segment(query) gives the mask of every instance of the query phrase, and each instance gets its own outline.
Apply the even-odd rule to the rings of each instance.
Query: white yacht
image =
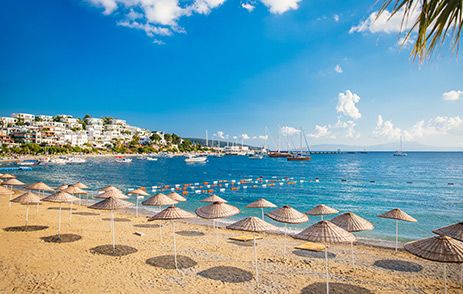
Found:
[[[190,156],[185,159],[186,164],[187,163],[206,163],[207,161],[207,156]]]

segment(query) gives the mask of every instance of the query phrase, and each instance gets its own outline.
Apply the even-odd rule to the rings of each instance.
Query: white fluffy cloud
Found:
[[[278,14],[282,14],[290,10],[294,10],[298,9],[300,0],[261,0],[262,3],[268,8],[271,13]]]
[[[316,139],[321,138],[330,138],[334,139],[335,138],[330,129],[332,128],[328,125],[316,125],[313,132],[308,135],[308,136]]]
[[[222,131],[218,131],[212,135],[220,139],[228,139],[229,136],[227,135]]]
[[[299,134],[302,131],[298,129],[293,127],[288,126],[284,126],[280,128],[280,134],[284,136],[290,136]]]
[[[396,140],[399,139],[402,134],[402,132],[400,128],[395,127],[391,121],[384,120],[382,116],[383,115],[378,115],[377,121],[376,123],[376,127],[373,133],[376,137],[384,137],[388,139]]]
[[[337,14],[336,13],[333,17],[333,18],[335,22],[339,22],[340,18],[341,17]]]
[[[240,138],[243,140],[248,140],[252,138],[247,134],[245,133],[243,134],[241,134]]]
[[[255,6],[253,4],[249,3],[242,3],[241,6],[243,8],[249,12],[252,12],[255,8]]]
[[[342,73],[343,73],[343,71],[342,67],[338,64],[334,67],[334,71],[339,74]]]
[[[258,139],[263,140],[268,140],[268,135],[260,135],[259,134]]]
[[[442,95],[442,99],[446,101],[456,101],[462,99],[463,99],[463,91],[459,90],[450,90],[452,91],[444,92]]]
[[[398,12],[392,16],[391,11],[385,10],[378,18],[378,11],[371,13],[369,17],[356,26],[351,27],[349,33],[359,32],[382,33],[398,33],[410,30],[415,22],[419,14],[419,10],[415,4],[415,8],[411,10],[410,14],[406,18],[402,24],[402,21],[405,15],[405,11],[406,10],[402,9]]]
[[[348,90],[343,93],[342,92],[338,94],[338,103],[336,107],[336,111],[355,120],[361,118],[361,114],[359,110],[356,105],[360,101],[360,97],[357,94],[353,93],[349,90]]]

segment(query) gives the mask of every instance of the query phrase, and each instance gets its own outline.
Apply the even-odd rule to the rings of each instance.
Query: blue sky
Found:
[[[406,140],[441,146],[463,147],[463,95],[462,64],[446,46],[431,60],[421,65],[409,59],[409,46],[400,49],[397,20],[371,22],[371,16],[375,11],[374,1],[354,0],[339,1],[277,0],[244,1],[220,0],[69,0],[37,1],[5,0],[0,15],[0,78],[1,116],[16,112],[52,114],[65,113],[75,115],[112,116],[122,118],[137,126],[177,133],[183,136],[204,136],[205,128],[221,137],[239,137],[257,145],[266,125],[274,142],[278,133],[295,140],[301,127],[311,143],[340,143],[366,145],[395,141],[401,136]]]

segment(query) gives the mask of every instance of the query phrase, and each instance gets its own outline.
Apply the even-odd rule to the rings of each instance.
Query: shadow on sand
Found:
[[[109,245],[103,245],[95,247],[90,249],[90,252],[94,254],[98,254],[110,256],[123,256],[128,255],[134,253],[138,251],[137,249],[129,246],[123,245],[116,245],[114,249],[112,245],[108,244]]]
[[[303,257],[316,258],[323,259],[325,258],[325,254],[324,251],[320,252],[315,252],[303,250],[293,250],[292,253],[299,256]],[[328,252],[327,255],[328,259],[334,259],[336,256],[337,255],[331,252]]]
[[[330,293],[334,294],[338,293],[339,294],[369,294],[373,292],[365,288],[353,285],[342,283],[330,283],[329,286]],[[313,294],[326,293],[326,283],[315,283],[306,287],[301,290],[301,294]]]
[[[196,237],[202,236],[206,235],[202,232],[198,231],[187,230],[183,230],[185,231],[177,231],[176,234],[181,236],[188,237]]]
[[[131,220],[126,218],[114,218],[114,221],[117,222],[131,222]],[[111,221],[111,218],[104,218],[101,220],[106,221]]]
[[[172,255],[165,255],[163,256],[159,256],[150,258],[146,260],[146,264],[153,266],[158,267],[165,269],[175,269],[174,256]],[[192,259],[189,257],[181,255],[177,255],[177,260],[178,268],[180,269],[184,269],[193,267],[197,265],[197,262]]]
[[[420,272],[423,268],[422,266],[416,263],[400,260],[385,259],[383,260],[378,260],[374,262],[374,266],[390,270],[404,272]]]
[[[49,207],[46,209],[51,210],[59,210],[59,207]],[[70,209],[70,207],[62,207],[61,210],[64,211],[69,211]],[[77,210],[73,208],[72,210],[74,211]]]
[[[158,228],[161,226],[158,224],[135,224],[132,226],[139,228]]]
[[[228,266],[219,266],[211,268],[200,272],[199,271],[198,275],[209,279],[216,280],[228,283],[241,283],[251,281],[253,277],[252,273],[239,268]]]
[[[83,238],[79,235],[73,234],[61,234],[60,236],[56,235],[47,236],[45,237],[41,237],[42,240],[48,243],[66,243],[75,242],[82,239]]]
[[[2,230],[9,232],[28,232],[44,230],[50,228],[47,226],[33,225],[29,225],[27,226],[20,226],[10,227],[6,227]]]
[[[75,212],[71,213],[74,215],[85,216],[97,216],[101,214],[90,212],[86,212],[82,211],[84,212]]]

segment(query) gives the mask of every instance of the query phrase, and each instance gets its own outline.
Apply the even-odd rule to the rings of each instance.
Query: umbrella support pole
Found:
[[[286,257],[287,253],[287,225],[285,222],[284,237],[284,254]]]
[[[70,202],[70,206],[69,219],[70,224],[72,221],[72,216],[73,202]]]
[[[173,243],[174,247],[173,245],[174,255],[174,261],[176,270],[178,271],[177,256],[176,238],[175,233],[175,224],[173,220],[172,223],[172,227],[173,239]]]
[[[58,238],[60,238],[61,224],[61,203],[59,203],[59,210],[58,225]]]
[[[218,226],[216,223],[215,227],[216,235],[216,247],[218,247]]]
[[[327,248],[325,244],[325,266],[326,282],[326,293],[329,294],[329,277],[330,279],[329,275],[328,264],[328,259]]]
[[[9,196],[9,208],[11,208],[11,202],[13,193],[10,193]]]
[[[353,242],[351,242],[351,258],[352,268],[354,268],[355,264],[354,249]]]
[[[159,224],[160,232],[160,241],[162,244],[163,239],[162,234],[162,223]]]
[[[136,202],[136,217],[138,217],[138,197],[137,195]]]
[[[264,208],[261,208],[262,218],[263,221],[265,221],[264,218]]]
[[[254,261],[256,277],[256,283],[259,284],[259,277],[258,264],[257,259],[256,242],[255,233],[253,233],[253,245],[254,257]]]
[[[444,262],[444,293],[447,294],[447,266]]]
[[[38,215],[39,209],[39,203],[37,203],[36,206],[36,215]]]
[[[114,251],[115,249],[115,231],[114,216],[114,212],[112,209],[111,213],[111,217],[112,231],[112,245]]]
[[[26,225],[25,225],[27,228],[28,224],[28,219],[29,209],[29,205],[26,205],[26,214],[25,219]]]
[[[321,220],[324,220],[323,215],[322,213],[321,218]]]
[[[82,198],[81,200],[81,195],[79,193],[79,206],[81,206],[81,202]]]
[[[395,247],[395,252],[397,252],[398,248],[398,220],[396,220],[396,232]]]
[[[461,264],[460,268],[461,266],[460,275],[460,283],[463,288],[463,264]]]

